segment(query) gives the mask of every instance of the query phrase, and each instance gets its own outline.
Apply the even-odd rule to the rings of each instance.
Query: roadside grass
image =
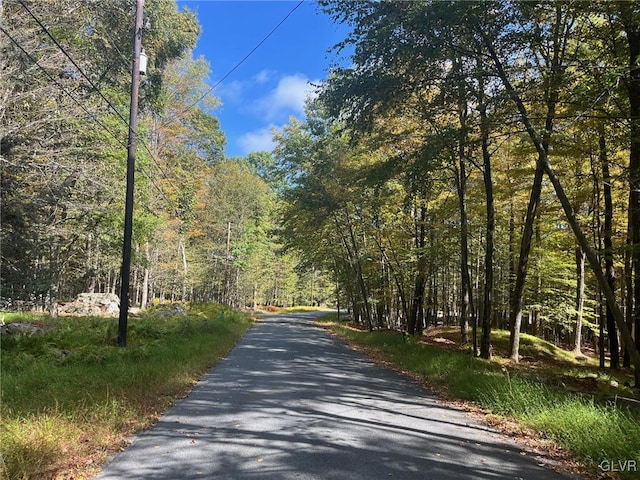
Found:
[[[91,478],[99,469],[109,455],[125,444],[127,436],[152,424],[165,409],[187,392],[201,376],[233,347],[253,322],[248,316],[227,310],[222,316],[223,307],[203,304],[189,306],[186,316],[161,316],[150,312],[139,318],[129,318],[127,348],[116,347],[117,319],[94,317],[62,317],[55,320],[42,316],[5,316],[5,321],[34,322],[53,326],[42,333],[3,338],[1,346],[1,379],[0,478],[10,480],[70,478],[78,479]]]
[[[581,462],[596,476],[604,474],[598,466],[603,462],[631,462],[624,465],[638,465],[633,471],[619,473],[620,478],[637,478],[640,465],[640,414],[623,407],[616,407],[602,400],[598,395],[581,394],[531,378],[524,366],[514,370],[498,357],[491,361],[475,359],[467,353],[451,348],[421,342],[419,338],[406,339],[398,332],[381,331],[367,332],[336,321],[333,315],[322,318],[323,325],[355,345],[362,347],[371,355],[423,380],[425,384],[451,398],[473,403],[494,416],[515,421],[526,432],[533,432],[539,438],[549,440]],[[576,370],[569,352],[559,352],[534,340],[525,340],[525,351],[535,359],[541,355],[558,364],[566,363],[568,372]]]

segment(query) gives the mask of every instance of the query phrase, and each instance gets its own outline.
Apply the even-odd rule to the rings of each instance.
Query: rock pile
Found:
[[[81,293],[74,302],[59,305],[59,314],[65,314],[85,316],[104,315],[113,316],[118,314],[120,306],[120,299],[116,294],[108,293]]]

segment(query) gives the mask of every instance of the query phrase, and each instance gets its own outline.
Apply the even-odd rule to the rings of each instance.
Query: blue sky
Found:
[[[212,93],[222,100],[222,105],[215,112],[227,137],[226,156],[245,156],[252,151],[272,150],[271,132],[273,128],[283,128],[291,115],[304,120],[304,100],[313,87],[308,82],[319,82],[326,78],[331,64],[337,61],[337,54],[327,52],[331,47],[346,37],[345,26],[334,25],[329,17],[319,11],[316,2],[306,0],[288,18],[256,51]],[[193,57],[204,56],[210,64],[212,72],[209,82],[211,87],[230,71],[276,27],[298,5],[298,1],[281,1],[211,0],[185,1],[179,0],[178,5],[197,12],[202,31]]]

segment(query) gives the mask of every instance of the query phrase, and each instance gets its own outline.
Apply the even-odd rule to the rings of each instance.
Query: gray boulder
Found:
[[[74,302],[61,305],[58,310],[62,314],[66,314],[86,316],[102,315],[113,316],[118,314],[120,306],[120,299],[116,294],[108,293],[80,293]]]
[[[39,333],[51,328],[51,326],[32,322],[17,322],[5,323],[3,317],[0,321],[0,336],[7,336],[30,335]]]

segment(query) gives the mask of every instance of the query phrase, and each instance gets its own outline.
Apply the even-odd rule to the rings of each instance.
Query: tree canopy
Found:
[[[142,38],[152,64],[141,86],[140,140],[134,221],[133,304],[145,306],[154,301],[214,301],[237,307],[304,303],[346,305],[353,318],[367,327],[401,329],[412,335],[437,324],[458,325],[462,341],[483,357],[490,358],[492,328],[511,330],[511,360],[519,360],[519,335],[522,330],[571,347],[577,353],[593,346],[614,369],[633,366],[638,377],[640,370],[640,9],[634,2],[360,1],[320,0],[318,10],[352,29],[335,50],[348,52],[350,62],[333,68],[308,106],[305,120],[294,119],[273,135],[278,147],[272,152],[253,152],[245,158],[225,158],[225,137],[215,113],[220,101],[210,94],[208,61],[191,55],[201,29],[193,12],[178,9],[173,0],[156,0],[144,6],[149,21]],[[27,0],[3,2],[0,35],[0,160],[2,164],[2,295],[32,308],[48,308],[83,291],[117,291],[125,169],[129,75],[133,34],[130,2]]]

